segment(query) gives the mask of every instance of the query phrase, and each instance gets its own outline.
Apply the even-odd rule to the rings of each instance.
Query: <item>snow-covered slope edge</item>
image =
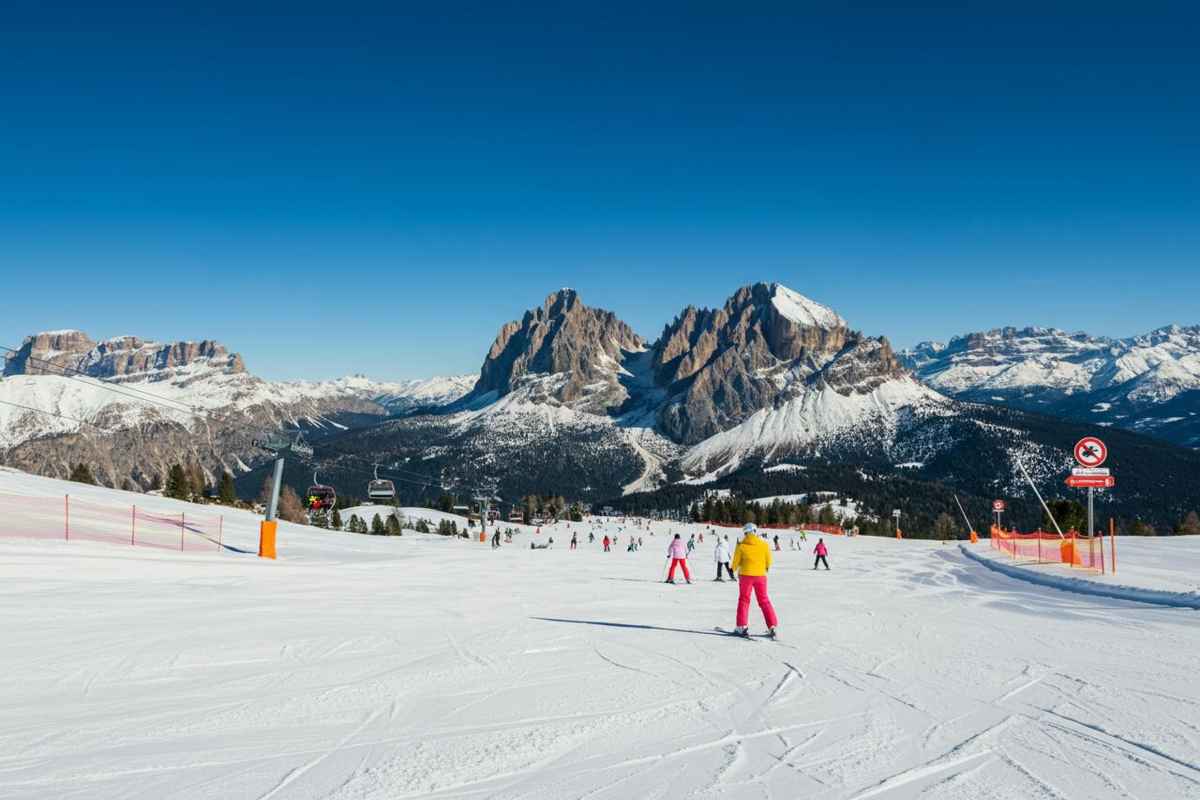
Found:
[[[954,413],[951,401],[908,376],[887,381],[864,393],[842,393],[827,385],[788,400],[778,407],[759,410],[744,422],[688,449],[681,459],[682,468],[690,474],[720,474],[735,470],[747,457],[754,456],[769,462],[796,456],[821,456],[824,451],[836,449],[856,451],[866,447],[889,449],[894,444],[898,430],[918,417]]]

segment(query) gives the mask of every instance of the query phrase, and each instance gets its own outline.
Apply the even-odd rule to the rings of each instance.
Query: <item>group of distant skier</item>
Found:
[[[743,528],[742,537],[731,553],[728,533],[722,537],[718,535],[714,550],[714,560],[716,564],[716,582],[724,582],[726,574],[730,580],[738,579],[739,589],[734,635],[749,637],[748,620],[750,600],[753,596],[764,617],[770,638],[776,638],[778,619],[768,594],[767,575],[773,563],[772,548],[767,541],[759,536],[756,525],[749,523]],[[687,583],[692,583],[686,559],[694,547],[694,536],[685,543],[679,534],[675,534],[666,552],[670,563],[665,583],[674,584],[676,570],[680,568]],[[822,537],[814,548],[814,571],[822,564],[829,571],[828,550]],[[773,541],[775,551],[780,550],[779,539],[776,535]]]
[[[731,634],[749,638],[748,622],[750,602],[753,597],[764,618],[770,639],[777,637],[778,617],[769,598],[767,576],[773,562],[773,553],[781,550],[780,538],[776,533],[769,542],[759,535],[756,524],[748,523],[743,528],[741,537],[732,548],[729,534],[713,533],[716,538],[713,554],[716,570],[714,582],[737,581],[739,587],[735,618],[736,625]],[[677,570],[688,585],[692,583],[688,560],[704,538],[703,532],[684,538],[676,532],[668,545],[665,583],[674,584]],[[828,548],[821,537],[813,549],[814,556],[813,571],[822,566],[829,571]],[[605,532],[600,542],[604,552],[610,552],[618,545],[619,537]],[[627,552],[635,552],[643,546],[642,536],[629,535],[626,547]],[[579,531],[573,530],[569,550],[576,550],[579,545]],[[553,538],[542,544],[531,544],[531,550],[548,549],[553,543]],[[492,548],[500,548],[500,534],[498,530],[492,537]],[[596,543],[596,531],[587,531],[588,544]],[[790,549],[800,549],[797,539],[790,539]],[[800,543],[808,539],[802,530],[799,536]]]

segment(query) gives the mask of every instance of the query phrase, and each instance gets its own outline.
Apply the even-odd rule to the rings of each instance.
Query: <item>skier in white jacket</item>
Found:
[[[722,539],[718,535],[714,553],[714,559],[717,565],[717,575],[715,580],[719,582],[723,582],[722,568],[728,573],[730,580],[734,580],[734,575],[730,566],[732,554],[728,538],[728,534]]]

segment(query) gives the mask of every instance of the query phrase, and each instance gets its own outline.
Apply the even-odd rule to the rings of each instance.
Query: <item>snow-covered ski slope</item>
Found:
[[[1086,570],[1059,563],[1038,563],[1025,559],[1014,559],[1006,553],[984,547],[959,546],[967,555],[1008,575],[1065,590],[1158,604],[1200,609],[1200,539],[1190,536],[1164,539],[1133,537],[1120,538],[1119,573]],[[1110,540],[1105,540],[1105,554],[1109,553]]]
[[[591,529],[620,536],[615,553],[587,543],[587,524],[525,532],[497,552],[475,541],[420,535],[374,537],[281,526],[278,562],[232,553],[179,553],[95,543],[0,538],[0,798],[902,798],[1200,798],[1200,627],[1196,613],[1068,593],[1013,580],[966,559],[955,546],[883,539],[827,537],[833,571],[813,572],[809,552],[778,552],[770,589],[781,620],[782,642],[740,641],[713,632],[733,625],[734,586],[713,582],[711,535],[692,560],[694,585],[662,585],[667,523],[648,531],[608,519]],[[0,492],[60,494],[64,484],[0,471]],[[1172,540],[1183,570],[1200,559],[1200,539]],[[70,485],[79,494],[173,505],[172,501]],[[233,537],[249,535],[254,517],[225,524]],[[637,554],[624,550],[631,532],[646,543]],[[528,543],[552,537],[554,549],[531,552]],[[567,550],[571,529],[582,533],[579,551]]]

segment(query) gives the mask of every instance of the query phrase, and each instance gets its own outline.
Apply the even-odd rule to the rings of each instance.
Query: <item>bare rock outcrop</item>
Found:
[[[534,402],[557,403],[593,413],[603,413],[621,405],[628,395],[620,380],[621,366],[628,354],[645,350],[645,341],[611,312],[584,306],[573,289],[563,289],[548,296],[541,306],[527,311],[521,320],[505,324],[495,339],[481,368],[480,377],[467,401],[491,395],[499,399],[517,392]]]
[[[757,283],[740,289],[718,310],[688,308],[667,327],[652,350],[655,380],[670,396],[659,413],[659,425],[674,440],[691,445],[738,424],[758,410],[772,406],[811,387],[828,386],[842,393],[870,391],[882,381],[904,374],[885,339],[870,339],[851,329],[837,313],[778,284]]]
[[[245,372],[245,366],[240,355],[228,352],[223,345],[210,340],[161,343],[130,336],[116,337],[97,343],[80,331],[71,330],[40,333],[26,337],[18,351],[5,359],[4,376],[25,375],[62,374],[65,370],[103,379],[143,377],[149,372],[156,381],[169,377],[182,368],[199,366],[229,374]]]

